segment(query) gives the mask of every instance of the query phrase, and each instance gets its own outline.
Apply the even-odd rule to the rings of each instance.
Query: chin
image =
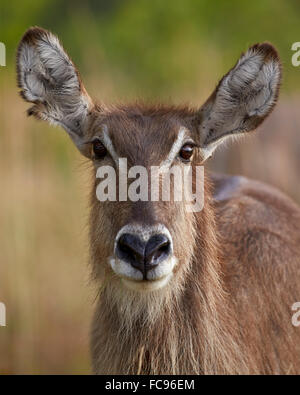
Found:
[[[139,281],[132,279],[126,278],[122,278],[121,280],[125,287],[131,290],[139,292],[147,292],[156,291],[165,287],[169,282],[173,274],[174,273],[169,273],[169,274],[161,278],[154,280],[145,280]]]
[[[156,291],[165,287],[169,282],[173,276],[174,268],[177,264],[177,260],[173,255],[158,266],[158,267],[154,269],[149,271],[147,275],[147,279],[143,279],[143,276],[141,272],[122,260],[120,260],[115,257],[110,257],[109,262],[111,268],[114,273],[118,277],[125,288],[134,291],[143,292],[147,292]]]

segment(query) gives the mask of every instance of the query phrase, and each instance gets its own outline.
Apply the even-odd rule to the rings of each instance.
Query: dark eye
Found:
[[[189,162],[192,157],[194,150],[194,145],[190,143],[186,143],[181,149],[179,153],[180,158],[184,161],[187,162],[188,160]]]
[[[95,159],[102,159],[106,156],[107,152],[107,150],[103,144],[102,144],[100,140],[96,139],[97,140],[94,140],[92,144],[93,144],[93,150],[95,157]]]

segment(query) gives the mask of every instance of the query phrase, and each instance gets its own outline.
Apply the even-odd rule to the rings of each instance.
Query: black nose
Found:
[[[122,235],[117,242],[116,251],[116,255],[121,259],[131,264],[135,268],[142,272],[144,279],[147,279],[147,272],[157,266],[161,262],[167,258],[171,250],[171,243],[167,236],[160,234],[153,235],[146,243],[134,234],[127,233]]]

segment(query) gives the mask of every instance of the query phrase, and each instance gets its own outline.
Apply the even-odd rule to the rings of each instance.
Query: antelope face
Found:
[[[169,185],[169,198],[165,199],[157,191],[163,183],[166,176],[172,174],[174,164],[185,174],[197,174],[197,167],[205,161],[223,141],[254,130],[273,109],[278,95],[280,79],[280,63],[276,50],[268,43],[253,46],[241,56],[238,62],[222,79],[213,93],[200,109],[165,108],[161,107],[148,108],[141,106],[107,108],[101,105],[95,105],[85,90],[75,66],[55,36],[40,28],[31,28],[26,32],[19,45],[17,63],[19,85],[22,97],[33,104],[28,114],[61,126],[65,129],[82,154],[94,163],[94,183],[90,224],[91,252],[96,277],[139,291],[155,291],[182,277],[183,272],[188,270],[193,254],[196,235],[195,226],[201,219],[201,210],[190,210],[189,202],[194,200],[193,191],[181,194],[181,199],[174,193],[181,190],[180,178],[173,177]],[[148,180],[137,187],[136,179],[139,174]],[[202,186],[204,179],[195,179],[195,187]],[[153,187],[152,180],[157,180]],[[199,242],[202,235],[197,235]]]
[[[170,117],[169,110],[154,112],[138,107],[128,107],[97,115],[91,127],[92,135],[88,142],[94,162],[96,182],[94,190],[94,199],[92,215],[101,226],[109,232],[109,237],[102,241],[94,255],[93,260],[103,256],[103,251],[106,250],[106,262],[117,280],[130,289],[145,291],[156,290],[166,285],[185,262],[189,262],[193,248],[193,214],[187,210],[187,200],[183,193],[177,200],[174,194],[176,185],[187,171],[191,171],[192,166],[197,162],[197,153],[195,137],[184,119],[175,121],[175,117]],[[97,228],[91,227],[93,246],[97,237]],[[168,196],[163,196],[164,188],[168,189]],[[174,168],[178,172],[175,180]],[[108,182],[108,175],[113,175]],[[154,197],[158,189],[159,193]]]

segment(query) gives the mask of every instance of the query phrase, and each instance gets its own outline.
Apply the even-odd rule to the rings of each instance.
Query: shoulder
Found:
[[[230,253],[234,253],[234,256],[247,257],[248,261],[252,257],[255,261],[268,260],[273,260],[277,257],[282,256],[286,258],[290,256],[300,255],[300,209],[288,196],[273,187],[258,181],[252,180],[239,176],[234,176],[212,175],[211,178],[216,216],[219,232]]]
[[[236,211],[243,211],[245,215],[251,215],[253,221],[259,218],[262,213],[267,214],[275,214],[283,216],[290,215],[294,215],[299,219],[300,211],[299,206],[289,197],[274,187],[259,181],[249,179],[242,176],[234,176],[215,174],[211,174],[210,179],[212,186],[213,200],[217,211],[223,210]],[[272,221],[273,217],[272,215],[268,220]],[[260,210],[258,212],[253,210]]]

